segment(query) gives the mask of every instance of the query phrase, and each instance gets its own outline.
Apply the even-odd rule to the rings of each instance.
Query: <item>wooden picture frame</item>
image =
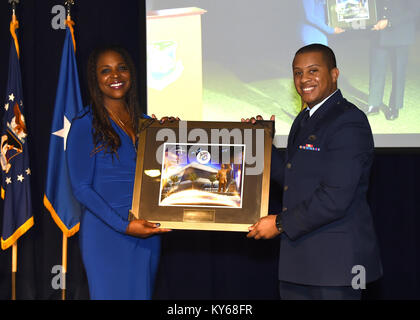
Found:
[[[255,124],[239,122],[178,121],[161,123],[153,119],[140,119],[141,131],[139,135],[135,181],[130,219],[143,219],[156,223],[160,223],[162,228],[194,230],[235,231],[247,232],[249,227],[260,218],[268,214],[268,208],[272,141],[274,134],[274,121],[259,121]]]

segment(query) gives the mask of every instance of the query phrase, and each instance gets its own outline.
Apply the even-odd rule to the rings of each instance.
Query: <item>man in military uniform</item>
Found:
[[[420,15],[420,0],[407,0],[403,1],[389,0],[377,0],[378,22],[372,29],[370,68],[369,99],[368,100],[369,108],[366,113],[369,115],[378,114],[383,102],[387,66],[389,61],[391,63],[392,75],[392,90],[389,102],[389,108],[385,109],[385,115],[388,120],[393,120],[399,117],[399,110],[403,108],[406,76],[406,71],[410,47],[415,41],[416,22]]]

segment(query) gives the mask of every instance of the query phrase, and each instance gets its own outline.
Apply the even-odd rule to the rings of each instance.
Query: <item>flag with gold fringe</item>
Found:
[[[73,119],[83,108],[79,84],[75,53],[75,46],[73,28],[73,22],[67,19],[67,23],[66,33],[62,56],[52,124],[50,140],[46,187],[44,198],[44,205],[51,214],[54,220],[66,237],[70,237],[79,231],[79,221],[81,213],[81,206],[72,193],[65,153],[67,136]]]
[[[3,214],[3,225],[1,239],[1,246],[4,251],[11,246],[34,225],[34,221],[32,213],[32,208],[30,186],[30,181],[31,171],[29,163],[28,138],[28,133],[25,121],[21,75],[19,61],[19,48],[16,30],[18,27],[18,22],[14,17],[10,26],[11,38],[7,88],[4,106],[3,124],[1,132],[1,162],[2,174],[1,195],[4,201]]]

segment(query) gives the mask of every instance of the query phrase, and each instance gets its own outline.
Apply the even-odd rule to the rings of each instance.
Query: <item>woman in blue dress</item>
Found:
[[[131,205],[135,173],[138,125],[137,119],[141,117],[138,103],[135,70],[131,58],[124,49],[117,47],[107,47],[93,51],[88,60],[88,82],[91,104],[73,121],[67,140],[67,158],[71,182],[74,195],[84,207],[80,225],[80,248],[87,275],[91,299],[151,299],[160,253],[160,240],[157,234],[169,231],[144,220],[127,221]]]
[[[304,16],[299,27],[300,37],[303,46],[316,43],[322,44],[328,47],[328,36],[335,34],[340,34],[346,31],[342,28],[336,27],[332,27],[327,24],[326,7],[326,0],[301,0],[302,7]],[[302,109],[306,108],[305,103],[301,99],[301,107]]]
[[[302,0],[303,7],[305,18],[301,25],[300,29],[300,33],[303,45],[318,43],[328,45],[328,35],[337,34],[344,32],[345,30],[337,27],[333,28],[329,26],[326,22],[326,0]]]

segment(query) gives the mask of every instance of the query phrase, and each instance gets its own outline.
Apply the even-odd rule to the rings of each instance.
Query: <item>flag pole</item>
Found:
[[[12,246],[12,291],[11,300],[16,300],[16,282],[17,264],[17,241],[15,241],[15,242]]]
[[[11,300],[16,300],[16,283],[17,263],[17,239],[12,246],[12,287]],[[16,12],[16,6],[19,2],[19,0],[9,0],[10,5],[11,3],[12,9],[12,24],[16,24],[17,23]],[[18,51],[18,47],[16,47],[17,53]],[[19,57],[19,52],[18,55]]]
[[[67,265],[67,261],[68,243],[68,239],[67,235],[63,232],[62,249],[62,300],[66,300],[66,285]],[[66,0],[65,3],[67,14],[67,23],[70,24],[71,18],[71,6],[74,5],[74,0]],[[74,38],[73,41],[74,43]]]
[[[66,283],[67,265],[67,248],[68,238],[64,232],[63,233],[62,252],[62,300],[66,300]]]

